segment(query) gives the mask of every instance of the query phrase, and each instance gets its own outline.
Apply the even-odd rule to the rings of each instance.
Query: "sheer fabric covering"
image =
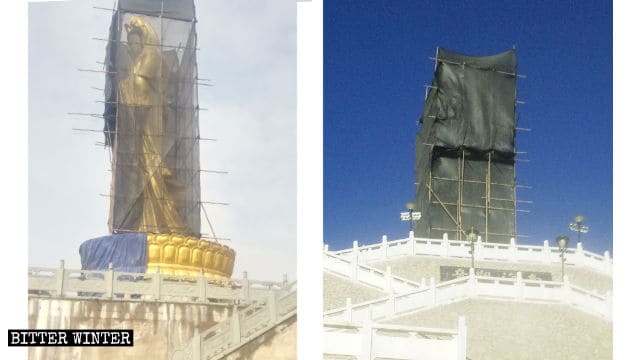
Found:
[[[200,195],[199,138],[195,20],[192,1],[170,1],[130,0],[120,2],[112,20],[105,62],[107,69],[105,92],[105,135],[107,144],[112,150],[112,182],[109,226],[112,233],[138,232],[143,233],[175,233],[200,237]]]

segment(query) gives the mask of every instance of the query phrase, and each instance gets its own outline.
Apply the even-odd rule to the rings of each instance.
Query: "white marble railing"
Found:
[[[288,290],[277,290],[271,291],[264,301],[259,301],[240,311],[236,307],[230,317],[200,334],[196,331],[195,335],[185,348],[175,351],[171,360],[198,360],[202,359],[213,360],[221,359],[272,328],[295,315],[297,308],[297,291],[294,283]]]
[[[356,259],[360,264],[364,264],[389,259],[400,256],[418,256],[422,255],[443,257],[470,258],[470,246],[469,241],[449,240],[446,234],[442,239],[415,238],[411,231],[408,238],[392,241],[387,241],[387,237],[383,235],[381,243],[364,246],[358,246],[358,242],[354,241],[352,248],[338,251],[329,251],[325,244],[325,252],[352,260]],[[480,237],[475,244],[475,261],[498,261],[549,264],[560,264],[559,248],[549,246],[549,242],[545,240],[542,246],[517,245],[513,238],[509,244],[482,242]],[[566,252],[566,265],[586,267],[608,275],[612,275],[612,261],[608,251],[601,255],[584,250],[580,242],[575,248],[568,248]]]
[[[344,276],[350,279],[378,289],[382,291],[389,292],[402,293],[419,288],[420,284],[391,274],[390,268],[387,268],[385,272],[369,266],[358,264],[358,258],[351,259],[326,253],[324,255],[324,269],[336,274]]]
[[[360,324],[324,323],[324,346],[323,351],[325,359],[348,358],[361,360],[380,359],[422,359],[426,360],[437,359],[466,360],[466,337],[467,329],[464,317],[459,317],[457,330],[437,329],[396,325],[376,324],[369,321]]]
[[[349,297],[345,307],[325,312],[324,317],[325,321],[334,322],[361,323],[366,320],[379,320],[393,317],[418,310],[424,310],[457,301],[474,298],[487,299],[498,299],[516,301],[556,304],[565,304],[594,315],[610,320],[612,315],[610,292],[603,296],[570,284],[567,279],[563,282],[524,280],[519,271],[515,279],[496,277],[487,277],[475,276],[472,268],[468,276],[436,284],[432,277],[430,284],[419,289],[402,294],[391,294],[387,297],[353,305]]]
[[[133,301],[157,301],[197,303],[246,303],[259,299],[264,299],[273,290],[288,289],[291,285],[287,283],[286,278],[281,283],[247,280],[246,273],[243,279],[220,280],[201,276],[176,276],[153,273],[138,273],[118,272],[111,270],[101,271],[66,269],[62,261],[60,267],[56,268],[29,267],[28,288],[30,296],[49,296],[67,298],[77,298],[125,299]]]

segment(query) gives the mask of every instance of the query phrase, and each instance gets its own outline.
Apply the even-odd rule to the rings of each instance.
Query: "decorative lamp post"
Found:
[[[581,240],[581,233],[585,233],[585,234],[589,231],[589,227],[585,225],[584,224],[584,216],[580,215],[577,215],[574,219],[574,223],[569,224],[569,229],[572,231],[577,232],[578,236],[578,241],[580,244]]]
[[[410,223],[410,231],[414,231],[414,224],[415,220],[420,220],[421,216],[421,212],[415,211],[414,212],[416,204],[413,202],[407,202],[405,206],[408,211],[407,212],[403,212],[399,215],[401,215],[401,220],[404,221],[409,221]]]
[[[415,209],[415,203],[413,202],[407,202],[405,206],[407,207],[405,208],[409,211],[410,219],[410,231],[414,231],[414,224],[413,213]]]
[[[564,281],[564,266],[566,259],[565,255],[569,242],[569,237],[565,235],[564,235],[556,237],[556,241],[560,251],[560,257],[562,265],[562,281]]]
[[[468,240],[470,244],[471,264],[471,268],[475,268],[475,258],[474,260],[475,243],[478,238],[479,232],[472,226],[471,228],[466,231],[467,240]]]

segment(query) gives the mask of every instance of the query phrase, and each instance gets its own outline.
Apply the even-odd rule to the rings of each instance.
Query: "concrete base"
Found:
[[[134,329],[134,347],[29,347],[29,359],[85,359],[89,360],[112,359],[169,359],[173,351],[182,347],[193,337],[196,328],[201,333],[231,315],[233,308],[229,306],[139,302],[116,300],[92,300],[80,299],[76,300],[35,297],[29,297],[29,328],[36,329]],[[253,342],[236,352],[251,354],[273,353],[282,354],[277,356],[266,355],[254,357],[243,355],[235,358],[250,359],[268,358],[277,359],[295,359],[295,324],[281,328],[280,332],[272,330],[257,339],[260,344],[252,348]],[[282,346],[284,350],[273,350]]]

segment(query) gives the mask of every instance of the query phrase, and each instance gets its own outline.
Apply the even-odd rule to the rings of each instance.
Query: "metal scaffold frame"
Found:
[[[517,189],[531,187],[516,184],[516,171],[515,162],[529,161],[515,157],[526,152],[515,151],[515,131],[530,131],[530,129],[520,128],[515,121],[516,107],[525,102],[517,100],[517,93],[514,91],[514,107],[513,153],[505,153],[501,151],[473,149],[462,145],[456,149],[432,143],[428,138],[424,139],[418,138],[417,148],[424,152],[421,156],[429,158],[426,162],[416,163],[416,197],[416,201],[420,201],[419,197],[425,197],[427,209],[435,206],[441,214],[432,219],[434,208],[422,214],[426,217],[427,231],[435,230],[438,234],[430,236],[440,237],[442,233],[447,233],[455,239],[466,240],[467,224],[465,224],[465,209],[482,209],[483,224],[472,224],[480,230],[483,241],[496,241],[509,242],[509,238],[526,237],[517,233],[517,213],[528,213],[528,210],[518,208],[518,204],[532,202],[518,199]],[[489,68],[481,68],[479,65],[440,59],[440,48],[438,48],[434,60],[434,79],[437,74],[439,62],[457,66],[496,72],[506,76],[517,78],[526,78],[514,72],[507,72]],[[506,212],[505,216],[512,213],[513,228],[506,232],[492,230],[491,212]],[[449,165],[450,176],[433,173],[434,167],[433,162],[437,160],[454,161]],[[493,169],[505,163],[508,178],[512,178],[514,182],[494,177]],[[485,168],[482,180],[465,175],[466,170],[478,172],[481,167]],[[426,99],[440,90],[435,82],[427,87]],[[484,187],[482,194],[478,193],[479,187],[470,195],[464,187],[468,184]],[[424,110],[423,118],[436,122],[437,116]],[[419,195],[421,186],[425,191]],[[421,175],[419,171],[427,171]],[[473,162],[473,168],[469,168]]]
[[[139,134],[117,126],[122,121],[115,121],[115,128],[110,127],[106,110],[104,114],[71,112],[69,114],[104,119],[105,127],[101,130],[96,129],[72,128],[75,132],[104,133],[106,141],[98,143],[108,149],[111,166],[111,182],[109,186],[109,194],[98,194],[110,199],[109,212],[109,228],[111,232],[134,232],[136,231],[114,223],[114,203],[117,198],[126,198],[121,194],[116,194],[117,174],[124,167],[137,167],[141,172],[143,165],[138,161],[131,161],[124,163],[118,159],[119,155],[132,157],[144,155],[153,156],[138,146],[123,152],[119,150],[119,142],[115,138],[138,136],[164,138],[168,136],[180,146],[189,149],[181,155],[188,156],[187,163],[170,169],[184,177],[190,178],[189,182],[197,182],[192,191],[200,192],[200,173],[228,174],[228,171],[199,169],[199,165],[193,166],[195,162],[199,163],[199,141],[217,141],[217,139],[201,137],[199,133],[198,111],[207,109],[200,108],[196,101],[193,105],[181,106],[177,101],[170,104],[150,105],[151,108],[158,107],[170,109],[173,113],[168,116],[177,117],[183,112],[192,112],[191,118],[195,126],[194,132],[182,130],[183,122],[177,121],[173,130],[169,132],[164,131],[156,134]],[[204,82],[211,81],[198,76],[198,65],[194,54],[199,50],[195,31],[196,19],[194,13],[192,18],[165,16],[165,1],[163,0],[154,14],[123,9],[115,0],[112,8],[94,7],[95,9],[108,12],[113,19],[109,39],[95,37],[91,39],[107,42],[107,58],[110,51],[121,51],[115,47],[129,44],[128,39],[120,39],[127,16],[140,15],[146,18],[153,19],[157,43],[143,41],[143,45],[157,47],[163,57],[162,49],[185,53],[177,56],[190,56],[194,66],[193,71],[187,70],[186,77],[174,76],[170,79],[166,78],[163,67],[157,67],[158,74],[153,77],[161,81],[170,81],[175,85],[193,92],[189,99],[197,99],[199,86],[213,86]],[[176,209],[198,209],[189,211],[198,213],[197,218],[204,217],[210,234],[202,234],[199,228],[197,235],[204,237],[211,237],[215,240],[230,240],[226,238],[218,238],[212,222],[205,208],[205,204],[216,205],[230,205],[226,202],[212,201],[201,201],[198,196],[194,204],[176,203]],[[110,77],[118,84],[121,78],[134,74],[133,69],[126,71],[117,67],[114,62],[107,59],[103,61],[96,61],[103,69],[78,69],[78,71],[98,73]],[[183,30],[188,32],[186,43],[164,44],[163,39],[165,28],[165,17],[169,21],[184,23]],[[114,113],[108,116],[119,119],[122,106],[132,106],[122,103],[120,91],[113,91],[111,100],[106,86],[103,88],[91,87],[105,93],[105,99],[97,101],[114,107]],[[167,189],[162,188],[163,192],[153,199],[161,202],[169,201],[166,193]],[[158,166],[147,164],[149,168],[153,168],[155,172],[166,171],[166,165]],[[173,151],[173,146],[168,150],[164,148],[158,156],[171,156],[166,151]],[[147,231],[154,233],[159,231],[151,228]],[[141,199],[148,199],[148,195],[142,195]],[[192,84],[192,90],[188,90]]]

